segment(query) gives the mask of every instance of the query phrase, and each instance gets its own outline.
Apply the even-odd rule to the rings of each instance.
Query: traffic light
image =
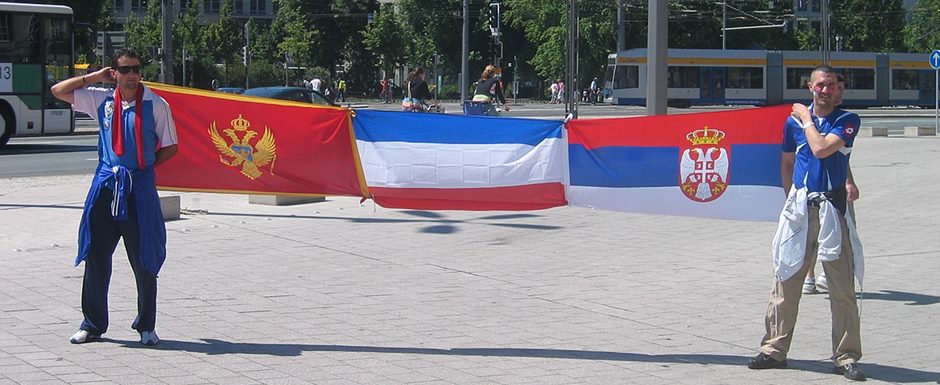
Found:
[[[489,24],[492,36],[499,36],[500,32],[500,3],[489,3]]]
[[[246,45],[244,46],[243,47],[243,63],[246,67],[248,64],[248,46]]]

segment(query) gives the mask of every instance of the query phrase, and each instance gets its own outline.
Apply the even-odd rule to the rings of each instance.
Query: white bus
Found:
[[[69,105],[54,98],[49,88],[57,82],[68,78],[74,75],[73,10],[66,6],[0,2],[0,146],[5,145],[12,136],[32,136],[68,133],[74,130],[73,114]]]

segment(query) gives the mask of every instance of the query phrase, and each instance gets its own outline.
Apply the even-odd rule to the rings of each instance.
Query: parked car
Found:
[[[301,87],[290,87],[277,86],[273,87],[258,87],[245,90],[242,95],[254,96],[302,102],[330,106],[339,106],[320,93],[320,92]]]
[[[245,90],[244,88],[240,87],[219,87],[216,91],[228,93],[238,94],[242,94]]]

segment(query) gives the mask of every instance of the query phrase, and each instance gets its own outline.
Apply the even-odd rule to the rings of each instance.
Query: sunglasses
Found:
[[[135,73],[139,74],[141,69],[141,65],[135,65],[131,66],[119,66],[115,67],[118,72],[122,74],[127,74],[131,72],[132,71]]]

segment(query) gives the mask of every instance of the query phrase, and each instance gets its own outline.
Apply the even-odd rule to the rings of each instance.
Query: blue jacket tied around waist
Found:
[[[158,274],[166,258],[166,238],[165,225],[156,188],[153,167],[149,167],[145,170],[130,170],[122,166],[110,167],[100,162],[87,196],[80,224],[78,241],[79,248],[75,263],[75,267],[87,258],[91,249],[91,237],[90,214],[92,206],[101,193],[114,193],[111,210],[115,220],[127,220],[128,198],[133,196],[137,215],[140,237],[139,254],[143,266],[154,275]]]

